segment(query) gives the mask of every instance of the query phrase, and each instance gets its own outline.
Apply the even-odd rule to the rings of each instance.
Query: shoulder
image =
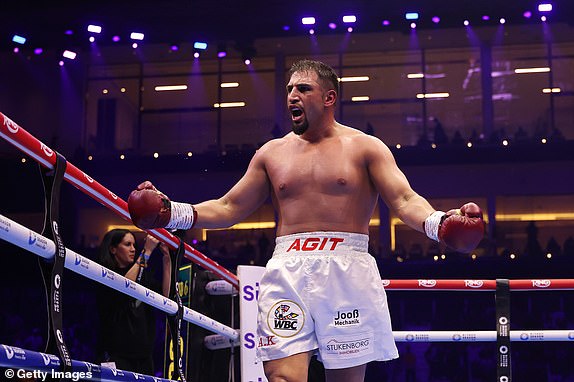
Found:
[[[254,159],[263,160],[271,156],[271,157],[276,155],[283,150],[286,149],[290,142],[294,139],[295,135],[293,133],[289,133],[283,137],[274,139],[268,141],[259,148],[254,155]]]
[[[357,129],[352,128],[348,128],[342,139],[348,142],[354,153],[355,153],[368,163],[379,162],[385,163],[389,161],[394,162],[394,157],[390,149],[382,140],[375,136],[367,134]]]
[[[342,133],[341,135],[342,139],[346,140],[350,143],[366,150],[371,149],[389,149],[386,145],[382,140],[375,136],[367,134],[358,129],[346,126],[342,126]]]

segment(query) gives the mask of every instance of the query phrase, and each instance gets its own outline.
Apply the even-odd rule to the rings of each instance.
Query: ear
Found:
[[[111,246],[109,247],[109,251],[112,255],[116,256],[115,255],[117,251],[117,248],[113,246]]]
[[[332,106],[336,103],[337,97],[337,92],[333,89],[331,89],[327,91],[325,95],[324,105],[328,107],[328,106]]]

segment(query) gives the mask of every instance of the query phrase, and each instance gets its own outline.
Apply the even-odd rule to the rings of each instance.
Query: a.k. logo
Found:
[[[267,323],[272,332],[278,336],[283,337],[291,337],[301,331],[305,321],[304,313],[298,304],[289,300],[281,300],[274,304],[269,311],[267,317]]]

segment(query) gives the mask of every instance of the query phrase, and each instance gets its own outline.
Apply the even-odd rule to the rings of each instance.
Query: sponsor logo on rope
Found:
[[[388,279],[383,279],[382,281],[383,287],[386,287],[390,285],[391,283],[392,282]]]
[[[288,248],[286,252],[295,251],[312,251],[317,250],[334,251],[339,243],[344,242],[344,238],[335,238],[337,237],[327,238],[311,237],[303,240],[299,238],[295,239]]]
[[[574,340],[574,331],[570,331],[569,333],[568,331],[568,336],[567,336],[569,340]]]
[[[10,119],[8,117],[4,116],[4,124],[10,133],[17,133],[19,130],[19,126],[14,122]]]
[[[461,340],[470,341],[476,341],[477,337],[475,333],[454,333],[452,337],[453,341],[463,341]]]
[[[551,280],[545,279],[539,279],[535,280],[530,280],[532,281],[532,285],[533,287],[542,288],[546,288],[551,286]]]
[[[49,365],[51,360],[49,355],[44,353],[39,352],[42,358],[43,362],[45,366]]]
[[[43,143],[41,143],[41,148],[43,152],[44,152],[47,157],[49,157],[53,156],[54,153],[52,149],[47,146]]]
[[[117,195],[116,195],[112,192],[110,191],[109,193],[111,197],[115,200],[118,199]]]
[[[1,345],[4,347],[7,359],[9,360],[13,358],[15,352],[14,351],[12,347],[4,345]]]
[[[40,248],[43,250],[47,249],[48,244],[48,240],[31,230],[29,230],[28,243],[29,245],[34,246]]]
[[[418,285],[427,288],[431,288],[435,287],[437,283],[436,280],[428,279],[430,280],[423,279],[419,279],[418,281]]]
[[[9,220],[2,218],[0,218],[0,229],[6,232],[9,232],[11,227],[11,224]]]
[[[83,174],[84,176],[89,183],[93,183],[94,182],[93,178],[92,178],[86,174],[84,172]]]
[[[464,280],[465,287],[474,288],[481,288],[484,284],[483,280]]]
[[[429,342],[430,338],[431,337],[427,334],[423,333],[407,333],[405,336],[405,340],[408,342],[415,342],[413,341],[422,342]]]
[[[346,312],[337,311],[337,316],[333,318],[333,322],[335,326],[355,326],[360,325],[360,313],[358,309],[354,309],[354,310]]]
[[[267,323],[272,332],[279,337],[291,337],[300,332],[303,327],[305,321],[305,317],[302,308],[296,303],[289,300],[281,300],[274,304],[268,312],[267,317]]]

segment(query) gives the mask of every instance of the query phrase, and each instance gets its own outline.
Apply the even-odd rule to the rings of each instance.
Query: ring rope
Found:
[[[84,380],[101,382],[135,381],[152,382],[175,382],[171,380],[142,374],[134,372],[116,369],[83,361],[72,360],[71,371],[65,372],[69,374],[57,374],[62,373],[60,369],[60,358],[54,355],[43,353],[2,344],[0,344],[3,350],[0,353],[0,367],[14,368],[33,371],[37,374],[34,378],[38,380],[59,380],[63,376],[62,380]],[[7,369],[4,373],[6,377],[19,379],[17,373],[10,377]],[[45,372],[46,378],[43,378],[41,372]]]
[[[396,342],[493,342],[497,341],[497,333],[494,329],[493,331],[392,331]],[[541,342],[564,341],[574,342],[574,330],[510,330],[510,340],[514,342]]]
[[[112,288],[120,292],[135,298],[171,315],[176,314],[178,310],[177,304],[172,300],[146,288],[139,284],[120,275],[97,263],[66,248],[66,257],[64,267],[83,276]],[[18,223],[0,214],[0,238],[46,259],[53,259],[55,252],[55,245],[53,241]],[[184,306],[183,319],[206,329],[234,340],[239,337],[239,333],[235,330],[191,309]]]
[[[496,280],[465,279],[440,280],[430,279],[414,279],[394,280],[382,279],[385,290],[424,290],[465,291],[496,291]],[[516,279],[514,280],[509,280],[510,290],[517,291],[548,290],[574,290],[574,279]]]
[[[0,136],[44,166],[50,169],[54,167],[56,159],[55,152],[5,115],[0,112]],[[124,219],[131,222],[126,202],[68,161],[64,179],[105,206],[118,214]],[[185,243],[185,256],[195,263],[214,273],[238,287],[239,283],[237,276],[219,264]],[[147,231],[153,236],[165,243],[172,249],[177,249],[179,243],[176,237],[164,229],[153,229]]]

